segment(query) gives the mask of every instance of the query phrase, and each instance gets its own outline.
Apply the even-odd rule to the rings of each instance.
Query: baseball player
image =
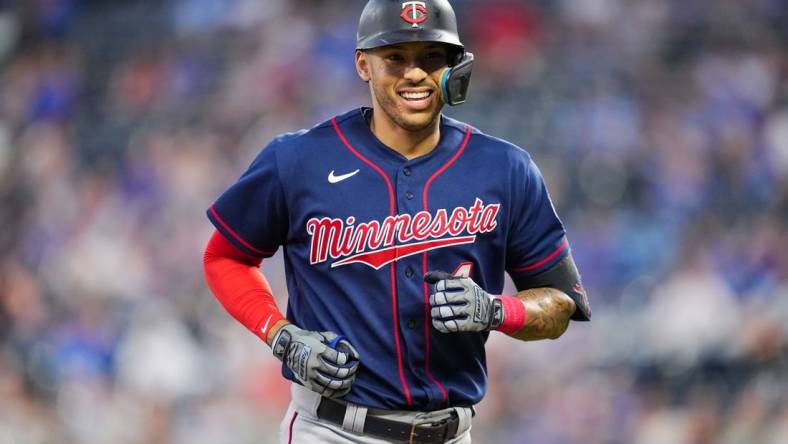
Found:
[[[282,375],[292,381],[292,401],[280,428],[281,443],[470,442],[472,408],[484,395],[487,384],[485,341],[493,331],[523,340],[558,339],[572,320],[589,320],[590,310],[562,225],[553,208],[539,170],[525,150],[441,114],[442,107],[465,102],[474,57],[460,42],[454,11],[447,1],[370,0],[361,14],[354,61],[359,77],[369,85],[372,106],[354,109],[311,128],[278,136],[263,149],[245,173],[206,212],[216,229],[205,251],[205,274],[210,287],[226,310],[270,346],[275,357],[282,361]],[[258,265],[282,246],[289,294],[286,317],[280,312]],[[502,296],[505,272],[511,276],[519,293]]]

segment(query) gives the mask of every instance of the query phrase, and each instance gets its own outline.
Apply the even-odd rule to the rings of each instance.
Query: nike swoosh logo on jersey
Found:
[[[338,176],[334,175],[334,170],[331,171],[328,177],[328,179],[329,183],[334,184],[340,182],[349,178],[353,176],[361,170],[359,169],[356,170],[346,174],[340,175]]]

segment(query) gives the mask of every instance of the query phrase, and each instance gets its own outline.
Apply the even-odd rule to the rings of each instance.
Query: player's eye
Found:
[[[394,53],[395,54],[390,54],[385,58],[388,60],[392,62],[400,62],[404,60],[404,58],[402,55]]]
[[[447,64],[447,57],[445,53],[441,51],[431,51],[424,55],[422,60],[423,66],[428,72],[434,71]]]

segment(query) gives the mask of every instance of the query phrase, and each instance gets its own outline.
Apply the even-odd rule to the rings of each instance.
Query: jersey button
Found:
[[[405,271],[405,275],[407,278],[411,278],[414,274],[414,272],[412,268],[411,267],[407,267]]]
[[[406,176],[411,176],[411,169],[409,167],[405,167],[403,170],[403,174]]]
[[[407,326],[409,329],[414,330],[416,327],[416,323],[415,319],[411,318],[407,320]]]
[[[411,192],[406,192],[406,194],[405,195],[408,200],[412,200],[414,198],[414,194]]]

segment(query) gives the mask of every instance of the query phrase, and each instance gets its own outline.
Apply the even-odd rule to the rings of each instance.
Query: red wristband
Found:
[[[497,330],[505,334],[510,335],[514,334],[525,325],[527,318],[527,313],[523,302],[517,297],[501,295],[497,297],[502,301],[503,315],[503,323],[499,326]]]

